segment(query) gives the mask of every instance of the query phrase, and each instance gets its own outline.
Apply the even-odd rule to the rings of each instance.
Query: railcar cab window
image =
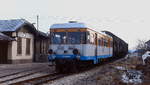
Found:
[[[52,32],[51,35],[51,43],[54,44],[85,44],[86,42],[86,33],[84,32]]]
[[[85,44],[86,41],[85,36],[85,32],[68,32],[67,37],[68,35],[68,40],[67,38],[68,42],[67,40],[68,44]]]
[[[65,44],[66,42],[66,32],[54,32],[51,34],[52,38],[51,37],[52,41],[51,39],[52,44]]]

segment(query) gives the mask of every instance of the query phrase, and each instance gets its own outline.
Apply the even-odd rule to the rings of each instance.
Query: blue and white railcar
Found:
[[[113,38],[103,33],[100,33],[91,29],[84,24],[85,23],[69,22],[69,23],[57,24],[53,24],[50,28],[50,38],[49,55],[49,59],[60,60],[69,61],[73,60],[82,61],[91,61],[95,64],[99,63],[101,59],[111,57],[113,52],[112,44]],[[64,62],[63,63],[59,62],[59,63],[63,64]]]

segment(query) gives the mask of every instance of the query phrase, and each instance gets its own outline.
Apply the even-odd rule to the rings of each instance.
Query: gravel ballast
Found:
[[[131,57],[129,58],[125,58],[117,60],[113,62],[98,66],[92,69],[85,72],[80,73],[68,76],[54,81],[49,82],[48,84],[43,84],[46,85],[149,85],[150,81],[146,81],[149,79],[146,79],[144,73],[142,72],[146,72],[138,69],[135,69],[140,66],[142,67],[144,66],[141,66],[142,61],[141,60],[139,57]],[[150,80],[150,77],[149,78]]]

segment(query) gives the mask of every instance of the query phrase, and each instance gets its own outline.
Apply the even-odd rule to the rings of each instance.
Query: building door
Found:
[[[4,42],[0,41],[0,64],[8,63],[8,59],[7,55],[8,49],[8,42]]]

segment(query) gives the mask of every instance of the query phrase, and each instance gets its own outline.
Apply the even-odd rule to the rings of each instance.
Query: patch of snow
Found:
[[[143,56],[142,54],[143,65],[145,65],[145,61],[149,56],[150,58],[150,51],[147,51]]]
[[[125,83],[134,83],[135,84],[142,83],[142,73],[139,71],[133,70],[129,70],[123,74],[122,77],[122,81]]]
[[[115,68],[119,70],[126,70],[126,68],[121,66],[116,66]]]

